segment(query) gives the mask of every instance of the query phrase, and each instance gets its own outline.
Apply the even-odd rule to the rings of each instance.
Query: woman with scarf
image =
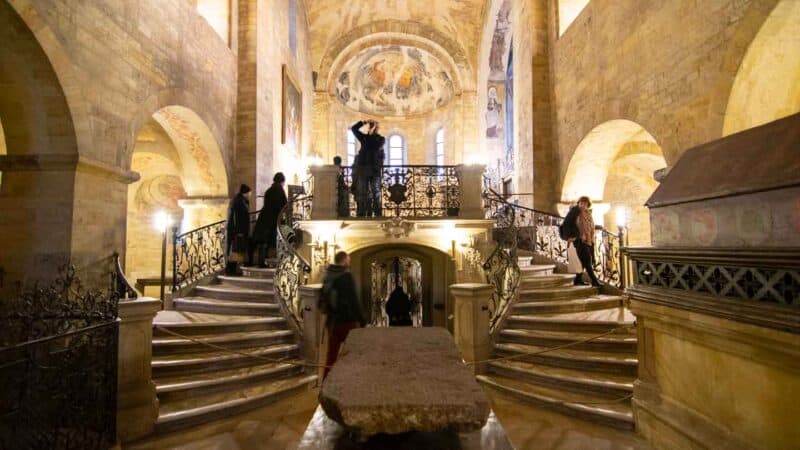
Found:
[[[564,220],[565,234],[569,242],[574,246],[579,259],[583,268],[588,274],[593,286],[598,287],[601,285],[593,270],[595,234],[595,226],[591,212],[591,202],[588,197],[584,196],[578,200],[577,205],[572,207]],[[582,278],[582,273],[577,273],[574,283],[576,285],[583,285],[585,284]]]

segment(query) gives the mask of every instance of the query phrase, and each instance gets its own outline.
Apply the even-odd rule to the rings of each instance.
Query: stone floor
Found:
[[[206,425],[123,447],[132,450],[284,450],[295,449],[317,405],[317,390],[312,390],[236,417],[222,420]],[[632,433],[617,430],[568,417],[519,402],[510,397],[490,392],[494,411],[517,449],[557,450],[599,450],[650,449],[642,439]]]

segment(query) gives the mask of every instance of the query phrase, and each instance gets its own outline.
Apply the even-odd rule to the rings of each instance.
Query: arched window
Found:
[[[385,145],[389,147],[385,149],[385,164],[391,166],[397,166],[404,165],[406,159],[405,142],[402,136],[398,134],[395,134],[388,137]]]
[[[435,142],[435,163],[437,166],[441,166],[445,165],[445,136],[444,128],[440,128],[436,133]]]
[[[354,163],[355,157],[357,152],[356,145],[356,139],[354,135],[350,129],[347,129],[346,134],[347,138],[346,147],[347,152],[346,159],[346,165],[351,167]]]

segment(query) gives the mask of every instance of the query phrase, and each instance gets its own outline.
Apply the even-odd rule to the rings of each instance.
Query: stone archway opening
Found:
[[[627,226],[629,245],[642,246],[651,244],[649,213],[644,204],[658,185],[653,173],[667,165],[661,148],[651,134],[638,124],[627,120],[612,120],[596,127],[581,141],[571,159],[565,175],[561,199],[564,204],[572,204],[581,196],[589,196],[595,204],[593,209],[596,223],[602,224],[608,229],[614,231],[621,225]]]
[[[793,0],[782,0],[774,8],[749,46],[736,75],[728,101],[723,128],[723,137],[782,118],[800,111],[800,52],[796,51],[800,43],[800,2]]]
[[[180,106],[166,106],[155,113],[144,124],[137,134],[131,161],[131,170],[140,173],[140,180],[128,186],[127,224],[126,231],[126,274],[132,280],[160,278],[162,233],[154,224],[157,215],[166,213],[173,225],[183,232],[224,219],[228,198],[228,187],[227,174],[221,152],[210,130],[200,117],[190,109]],[[171,261],[171,246],[167,245],[167,261]]]
[[[416,258],[404,256],[394,256],[371,262],[371,296],[370,300],[374,302],[371,320],[372,326],[390,326],[392,321],[389,312],[392,306],[388,303],[395,291],[402,293],[397,297],[404,295],[408,297],[411,321],[410,325],[416,327],[424,326],[424,296],[422,266],[422,262]]]

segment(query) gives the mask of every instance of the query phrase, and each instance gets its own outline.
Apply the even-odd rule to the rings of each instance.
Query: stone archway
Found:
[[[131,279],[150,278],[159,275],[161,252],[161,233],[153,225],[154,216],[162,212],[168,214],[180,231],[185,231],[224,219],[229,190],[227,174],[222,154],[213,135],[202,119],[190,109],[182,106],[172,105],[157,110],[137,133],[131,160],[131,169],[140,174],[140,180],[128,186],[126,238],[126,272]],[[168,248],[168,262],[170,257],[171,248]]]
[[[595,203],[595,221],[614,231],[617,226],[617,218],[624,214],[629,231],[628,237],[630,245],[650,245],[649,213],[644,204],[658,184],[653,175],[656,170],[666,167],[666,161],[660,147],[653,136],[637,123],[626,120],[612,120],[596,127],[585,136],[575,151],[565,174],[561,198],[563,203],[573,203],[581,196],[589,196]]]
[[[723,136],[725,136],[773,121],[800,111],[800,52],[796,51],[800,43],[800,2],[792,0],[782,0],[774,8],[749,46],[736,74],[728,101],[723,128]]]

